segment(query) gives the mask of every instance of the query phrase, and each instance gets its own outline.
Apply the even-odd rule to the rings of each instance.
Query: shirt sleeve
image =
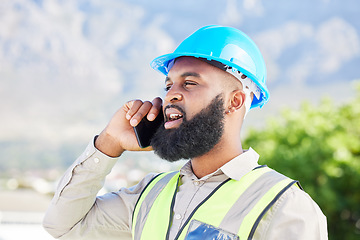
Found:
[[[65,173],[61,179],[51,203],[45,215],[43,222],[44,227],[54,238],[69,239],[107,239],[113,237],[120,239],[131,239],[131,229],[132,213],[137,200],[142,190],[154,175],[152,174],[147,175],[140,183],[133,187],[129,188],[123,188],[116,192],[108,193],[102,196],[97,196],[97,194],[102,187],[106,176],[115,164],[117,160],[102,153],[95,148],[92,140],[84,152],[72,165]]]
[[[319,207],[311,198],[307,193],[295,186],[293,186],[287,191],[286,191],[269,211],[259,225],[255,233],[254,239],[261,240],[275,240],[282,239],[305,240],[327,240],[328,238],[326,218]]]

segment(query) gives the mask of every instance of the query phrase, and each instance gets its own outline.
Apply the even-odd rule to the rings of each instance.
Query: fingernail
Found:
[[[152,114],[149,114],[147,118],[149,119],[147,120],[153,121],[155,118],[155,114],[151,113]]]
[[[135,119],[132,119],[130,122],[131,127],[132,126],[136,126],[138,123],[139,122]]]

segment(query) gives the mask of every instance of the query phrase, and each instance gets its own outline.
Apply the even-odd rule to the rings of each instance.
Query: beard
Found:
[[[162,158],[171,162],[177,161],[181,159],[190,159],[201,156],[209,152],[220,140],[224,131],[224,115],[225,117],[224,101],[220,93],[219,95],[215,97],[209,105],[198,113],[190,120],[186,120],[186,113],[179,106],[175,105],[166,106],[178,109],[183,115],[183,121],[179,127],[175,129],[165,129],[163,125],[158,129],[151,141],[151,146],[153,147],[155,154]]]

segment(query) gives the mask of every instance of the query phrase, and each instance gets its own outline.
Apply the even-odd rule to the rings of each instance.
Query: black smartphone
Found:
[[[162,124],[164,124],[164,118],[163,111],[161,110],[158,115],[155,119],[154,121],[149,121],[146,116],[144,117],[136,127],[134,127],[135,134],[139,145],[141,148],[145,148],[149,146],[152,138],[154,135],[156,131],[161,125]]]

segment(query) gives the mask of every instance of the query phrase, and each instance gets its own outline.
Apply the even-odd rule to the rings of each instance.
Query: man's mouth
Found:
[[[183,117],[181,114],[170,114],[169,117],[169,121],[174,121],[179,119]]]
[[[178,110],[174,108],[167,108],[165,111],[166,120],[164,125],[165,129],[177,128],[182,123],[184,115]]]

